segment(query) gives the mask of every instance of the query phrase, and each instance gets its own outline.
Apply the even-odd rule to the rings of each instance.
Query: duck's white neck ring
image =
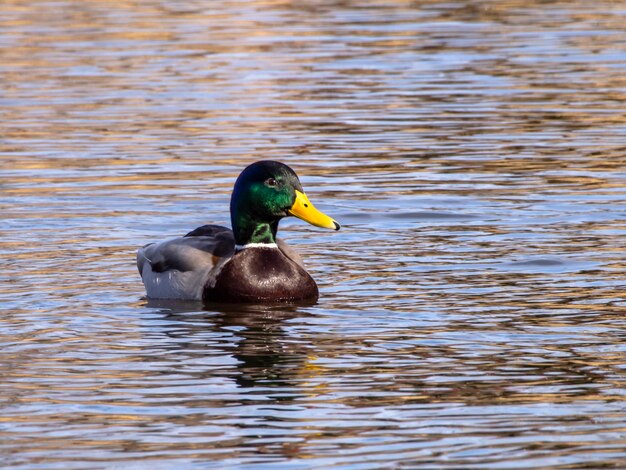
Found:
[[[269,248],[271,249],[278,248],[278,245],[275,243],[247,243],[249,244],[242,245],[236,244],[235,247],[235,252],[240,251],[244,249],[251,248]]]

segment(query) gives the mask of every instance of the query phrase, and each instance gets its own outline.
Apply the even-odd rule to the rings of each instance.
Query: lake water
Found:
[[[11,1],[0,5],[0,301],[0,463],[5,468],[69,469],[76,468],[282,468],[286,469],[473,468],[621,468],[626,466],[626,310],[624,246],[626,231],[626,4],[618,1],[270,1]],[[317,306],[220,307],[147,301],[133,258],[137,246],[182,234],[204,223],[229,224],[228,201],[234,179],[245,165],[260,159],[277,159],[294,167],[313,203],[343,224],[339,233],[320,230],[294,219],[283,222],[281,234],[304,255],[322,293]]]

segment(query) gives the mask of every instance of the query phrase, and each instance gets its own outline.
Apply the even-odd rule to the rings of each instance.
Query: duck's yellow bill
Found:
[[[336,230],[340,230],[340,225],[334,220],[317,209],[312,205],[305,193],[296,190],[296,199],[293,205],[289,211],[290,214],[299,218],[315,226]]]

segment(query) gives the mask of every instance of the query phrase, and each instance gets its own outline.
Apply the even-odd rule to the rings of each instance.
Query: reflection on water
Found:
[[[146,465],[165,467],[282,465],[288,468],[359,468],[404,467],[471,468],[622,467],[626,461],[623,260],[626,208],[624,204],[626,11],[619,2],[441,2],[264,2],[134,2],[12,1],[3,3],[0,19],[0,202],[1,316],[0,343],[0,459],[6,467],[69,468]],[[261,158],[279,159],[294,167],[319,207],[341,221],[344,230],[329,235],[292,220],[283,223],[283,236],[302,251],[322,293],[317,305],[228,307],[146,301],[134,264],[134,248],[147,242],[181,234],[204,223],[228,224],[228,198],[234,179],[244,165]]]

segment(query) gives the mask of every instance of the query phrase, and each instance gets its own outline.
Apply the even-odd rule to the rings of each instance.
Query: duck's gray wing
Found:
[[[162,242],[148,244],[138,250],[137,255],[137,267],[141,275],[147,262],[153,272],[164,272],[170,270],[175,270],[183,272],[190,271],[196,271],[216,264],[219,259],[232,256],[235,244],[232,231],[225,227],[214,225],[205,225],[194,230],[183,237],[176,238]]]
[[[233,255],[235,244],[232,232],[228,228],[217,226],[205,226],[191,232],[186,236],[173,239],[158,243],[149,244],[139,249],[137,253],[137,266],[149,298],[176,299],[190,299],[201,300],[204,287],[213,280],[221,268]]]

